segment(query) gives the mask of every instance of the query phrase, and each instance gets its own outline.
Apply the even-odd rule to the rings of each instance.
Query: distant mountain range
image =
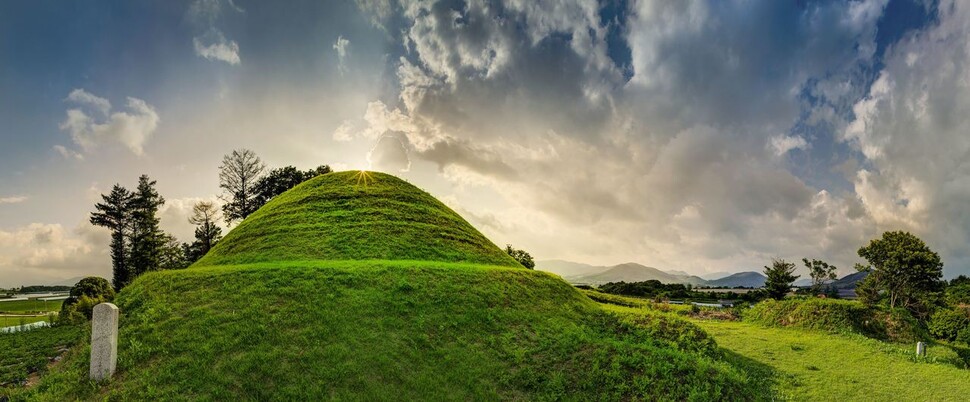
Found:
[[[626,263],[613,266],[597,266],[560,260],[537,261],[536,269],[554,273],[573,283],[599,285],[610,282],[636,282],[652,280],[657,280],[663,283],[680,283],[703,287],[754,288],[764,287],[766,277],[759,272],[750,271],[735,273],[729,273],[723,272],[706,274],[702,277],[691,275],[683,271],[673,270],[666,271],[634,263]],[[856,272],[827,284],[853,295],[856,283],[865,278],[868,272]],[[802,287],[811,286],[811,281],[807,278],[801,278],[793,284]]]
[[[666,271],[634,263],[628,263],[611,266],[597,266],[560,260],[549,260],[536,262],[536,269],[554,273],[561,276],[571,283],[582,283],[596,285],[612,282],[635,282],[653,280],[657,280],[663,283],[682,283],[697,286],[735,286],[758,287],[763,285],[765,278],[756,272],[716,275],[714,280],[709,280],[681,271],[672,270]],[[760,282],[752,275],[761,277]]]
[[[767,277],[757,272],[746,271],[732,274],[722,278],[710,281],[707,281],[706,285],[712,287],[727,287],[734,288],[738,287],[755,288],[759,288],[764,286]]]

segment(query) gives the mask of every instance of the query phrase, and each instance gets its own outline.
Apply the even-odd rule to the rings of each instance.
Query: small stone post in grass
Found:
[[[91,380],[100,381],[111,377],[115,371],[117,360],[118,322],[119,312],[118,307],[111,303],[100,303],[93,308],[92,321],[90,376]]]
[[[918,342],[916,351],[917,357],[925,357],[926,355],[926,343],[922,342]]]

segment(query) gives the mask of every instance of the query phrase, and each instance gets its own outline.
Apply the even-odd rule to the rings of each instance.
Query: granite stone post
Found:
[[[916,353],[918,357],[925,357],[926,355],[926,343],[922,342],[918,342],[917,345]]]
[[[90,371],[90,376],[92,380],[100,381],[111,377],[115,371],[117,359],[118,326],[119,308],[111,303],[100,303],[93,308]]]

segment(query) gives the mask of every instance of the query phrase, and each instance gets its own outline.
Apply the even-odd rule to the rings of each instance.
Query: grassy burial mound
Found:
[[[187,270],[156,272],[142,276],[120,293],[116,302],[122,311],[117,374],[108,383],[96,384],[86,380],[88,360],[86,345],[23,397],[42,399],[205,399],[308,400],[331,399],[396,400],[566,399],[589,400],[747,400],[764,398],[744,371],[724,362],[713,348],[686,344],[697,337],[659,336],[651,321],[624,319],[603,309],[556,276],[522,268],[456,214],[424,192],[392,176],[372,173],[366,176],[353,172],[320,176],[276,198],[233,230],[206,258]]]
[[[341,172],[318,176],[275,198],[236,227],[194,266],[203,266],[267,262],[319,260],[402,260],[462,262],[522,267],[456,213],[428,193],[394,176],[372,172]]]

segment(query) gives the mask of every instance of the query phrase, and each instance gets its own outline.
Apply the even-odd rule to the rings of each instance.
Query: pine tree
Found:
[[[130,282],[133,278],[131,262],[129,259],[130,253],[129,233],[131,228],[131,217],[130,210],[133,197],[131,192],[118,184],[116,184],[108,195],[102,195],[103,202],[95,205],[96,212],[91,213],[90,222],[94,225],[108,228],[111,232],[110,252],[112,260],[113,277],[112,282],[115,290],[119,290]]]
[[[765,284],[765,288],[769,296],[777,300],[783,299],[790,291],[792,284],[799,276],[793,274],[796,264],[787,262],[782,259],[773,259],[771,267],[765,266],[764,274],[767,278]]]
[[[132,279],[146,272],[160,269],[162,250],[166,241],[165,235],[159,227],[158,209],[166,202],[155,189],[156,181],[151,180],[147,175],[141,175],[139,179],[138,186],[133,195],[131,204],[132,232],[131,245],[132,251],[131,255]]]

